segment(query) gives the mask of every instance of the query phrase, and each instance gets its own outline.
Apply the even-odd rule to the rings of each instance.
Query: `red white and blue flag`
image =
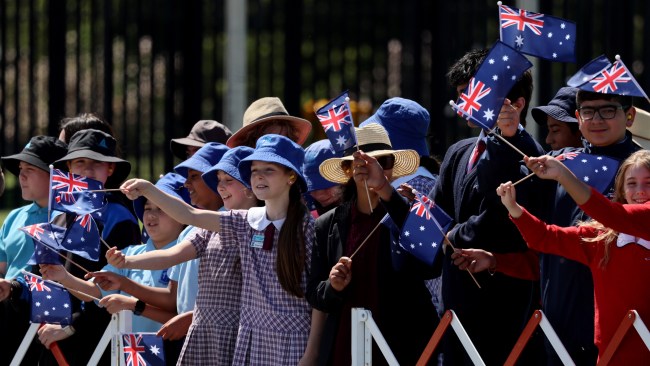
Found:
[[[87,214],[83,215],[78,215],[72,223],[71,223],[66,231],[65,237],[61,244],[65,250],[71,252],[89,260],[95,261],[99,260],[100,244],[100,236],[97,224],[91,214]]]
[[[71,323],[72,310],[69,292],[60,285],[53,282],[47,281],[36,275],[23,271],[23,278],[30,291],[31,307],[30,321],[33,323],[49,323],[66,325]]]
[[[575,54],[576,26],[574,22],[540,13],[536,13],[500,4],[499,6],[500,36],[501,41],[522,53],[553,61],[564,62],[576,62]]]
[[[637,97],[643,97],[648,99],[647,95],[618,55],[617,60],[612,64],[606,56],[601,55],[588,63],[569,79],[567,83],[569,86],[576,87],[582,90],[604,94],[627,95]]]
[[[102,183],[84,176],[62,171],[58,169],[53,169],[51,173],[50,182],[51,188],[50,209],[69,213],[82,214],[91,213],[105,206],[104,192],[95,192],[103,189]]]
[[[532,66],[526,57],[511,47],[498,40],[486,56],[476,73],[470,80],[468,86],[461,94],[456,103],[450,102],[454,110],[461,116],[475,123],[484,129],[490,130],[494,127],[498,115],[503,105],[504,100],[512,87],[520,79],[524,72]]]
[[[590,154],[582,152],[567,152],[557,156],[556,159],[560,160],[567,168],[573,172],[576,177],[603,194],[605,194],[613,184],[616,175],[620,164],[618,160],[604,156]]]
[[[342,93],[342,94],[330,101],[324,106],[317,110],[316,114],[326,134],[332,145],[333,149],[337,152],[343,152],[357,144],[352,115],[349,106],[348,90]]]
[[[123,347],[123,357],[127,366],[139,366],[158,365],[163,366],[165,365],[165,361],[162,337],[158,337],[153,333],[131,333],[122,335]]]

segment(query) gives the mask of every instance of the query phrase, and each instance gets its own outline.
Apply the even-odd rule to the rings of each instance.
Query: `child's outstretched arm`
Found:
[[[558,181],[579,206],[583,204],[591,197],[591,189],[588,185],[581,181],[562,163],[554,157],[544,155],[539,157],[525,157],[524,160],[528,168],[532,170],[537,176],[543,179],[550,179]]]
[[[79,291],[97,298],[101,298],[102,296],[100,289],[92,282],[78,278],[72,275],[61,265],[42,264],[40,265],[40,271],[44,279],[56,281],[60,283],[66,288]],[[70,291],[71,294],[83,301],[91,301],[92,298],[82,295],[75,291]]]
[[[219,214],[214,211],[198,209],[187,204],[181,200],[169,195],[155,187],[152,183],[142,179],[130,179],[123,183],[120,188],[121,190],[129,199],[134,200],[139,197],[143,196],[159,207],[166,213],[175,220],[183,224],[196,226],[208,230],[215,232],[220,232],[220,225]]]
[[[170,248],[155,250],[140,254],[131,256],[127,256],[115,247],[108,250],[106,256],[108,263],[117,268],[145,269],[150,270],[162,270],[197,257],[197,253],[190,241],[183,241],[175,245]]]
[[[496,190],[497,194],[501,197],[501,201],[508,211],[511,216],[516,219],[521,216],[523,211],[521,206],[516,202],[516,190],[512,182],[502,183]]]

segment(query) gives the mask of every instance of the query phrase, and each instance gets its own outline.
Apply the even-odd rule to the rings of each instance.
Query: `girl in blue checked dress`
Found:
[[[248,210],[233,210],[226,212],[216,212],[197,209],[165,195],[148,182],[136,179],[125,182],[121,187],[124,193],[132,199],[143,196],[160,206],[179,222],[194,225],[219,234],[222,245],[238,246],[241,261],[242,281],[239,327],[232,364],[273,365],[296,365],[304,361],[311,325],[311,309],[304,296],[312,245],[315,238],[313,219],[301,200],[301,190],[305,189],[305,181],[300,172],[305,150],[284,136],[269,134],[259,139],[254,152],[239,163],[238,171],[243,181],[250,182],[253,193],[265,203],[265,207],[254,207]],[[119,268],[164,268],[195,257],[204,251],[195,241],[185,241],[166,251],[126,257],[118,250],[112,249],[107,254],[108,262]],[[204,352],[204,358],[199,361],[207,364],[209,355]]]

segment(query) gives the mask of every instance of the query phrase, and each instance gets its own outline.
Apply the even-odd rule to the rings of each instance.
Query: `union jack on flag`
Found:
[[[29,290],[33,292],[36,291],[46,291],[51,292],[51,289],[47,286],[45,285],[44,280],[41,279],[36,276],[25,276],[28,284],[29,286]]]
[[[461,94],[456,103],[450,102],[453,109],[460,115],[487,130],[491,130],[496,123],[496,119],[510,90],[521,77],[532,65],[526,57],[501,41],[497,41],[492,47],[466,88]]]
[[[54,168],[51,173],[51,190],[50,209],[59,211],[78,214],[84,214],[93,212],[101,208],[105,205],[104,192],[94,192],[103,189],[102,183],[84,176],[62,171]]]
[[[41,234],[44,234],[45,230],[45,229],[41,226],[45,224],[40,223],[42,224],[35,224],[24,227],[21,229],[29,235],[33,237],[34,239],[39,240],[41,239]]]
[[[576,26],[574,22],[544,14],[532,12],[499,4],[500,34],[501,41],[514,48],[520,52],[552,61],[569,62],[575,62],[575,52]]]
[[[616,61],[612,64],[603,54],[587,64],[566,82],[570,86],[578,88],[587,91],[605,94],[625,95],[648,98],[647,94],[641,87],[618,55],[616,57]]]
[[[348,149],[355,146],[357,142],[354,127],[352,116],[349,106],[348,90],[342,93],[342,94],[330,101],[324,106],[317,110],[316,114],[327,136],[336,152],[343,152]]]
[[[78,175],[71,173],[67,173],[62,171],[58,169],[54,169],[53,174],[51,178],[52,182],[52,189],[61,192],[70,192],[88,190],[88,184],[86,181],[86,177]]]
[[[131,366],[165,365],[165,361],[162,338],[152,333],[131,333],[131,334],[122,334],[123,344],[123,353],[126,365]]]

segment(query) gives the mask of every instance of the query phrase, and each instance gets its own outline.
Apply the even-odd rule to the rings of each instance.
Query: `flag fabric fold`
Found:
[[[50,209],[70,213],[82,215],[96,211],[105,206],[105,199],[104,192],[93,192],[104,189],[102,183],[84,176],[82,176],[56,169],[52,169],[50,180],[51,193],[50,200]]]
[[[618,55],[613,65],[606,56],[601,55],[588,63],[572,76],[567,83],[570,86],[574,87],[587,91],[605,94],[626,95],[630,96],[648,98],[648,96]]]
[[[333,147],[336,152],[344,152],[357,144],[352,115],[349,106],[348,90],[340,95],[330,101],[324,106],[317,110],[316,115]]]
[[[511,88],[532,65],[526,57],[501,41],[497,41],[490,50],[474,76],[470,80],[467,87],[461,94],[456,103],[451,102],[452,108],[461,116],[475,123],[484,129],[491,130],[494,126],[504,101]]]
[[[165,360],[162,337],[158,337],[153,333],[130,333],[126,334],[122,334],[122,351],[125,363],[128,366],[146,366],[150,365],[154,366],[158,365],[165,366]]]
[[[604,156],[595,155],[579,152],[568,152],[555,157],[562,162],[567,168],[573,172],[576,177],[603,194],[611,187],[615,178],[620,163],[618,160]]]
[[[67,251],[71,252],[89,260],[95,261],[99,261],[100,243],[100,236],[98,227],[91,213],[83,215],[78,215],[75,219],[69,226],[62,241],[61,246]]]
[[[33,323],[43,323],[60,324],[64,326],[70,324],[72,315],[70,296],[67,290],[58,284],[53,282],[44,280],[39,276],[23,271],[23,276],[31,294],[31,310],[30,321]]]
[[[500,37],[501,41],[520,52],[526,54],[552,61],[561,62],[575,62],[576,24],[571,21],[540,13],[536,13],[504,5],[499,5]]]

